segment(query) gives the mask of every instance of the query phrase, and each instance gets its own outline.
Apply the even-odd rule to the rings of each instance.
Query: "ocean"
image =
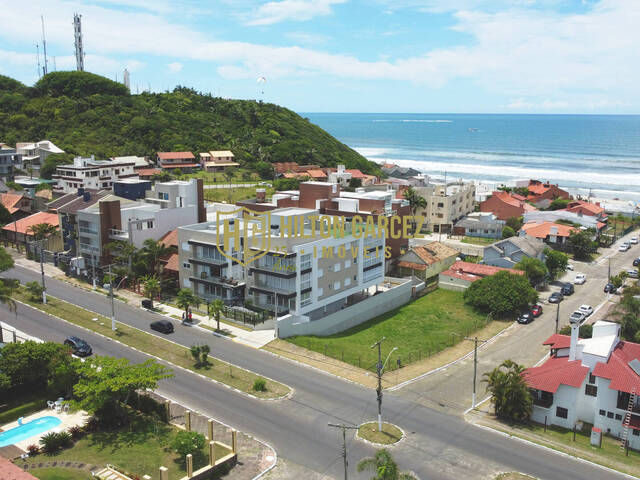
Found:
[[[301,113],[307,118],[372,161],[395,163],[401,166],[412,167],[434,177],[460,179],[491,183],[534,178],[555,183],[575,194],[585,197],[590,193],[596,197],[640,201],[640,115],[543,115],[479,114],[365,114]]]

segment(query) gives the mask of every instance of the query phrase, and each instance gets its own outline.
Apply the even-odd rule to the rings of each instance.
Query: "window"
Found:
[[[345,278],[344,282],[344,286],[346,287],[350,285],[351,281],[351,279],[349,278]]]
[[[607,418],[614,418],[614,413],[612,412],[607,412]]]
[[[310,304],[311,302],[311,293],[309,292],[302,294],[300,298],[300,302],[301,306],[305,306]]]
[[[604,410],[599,410],[599,415],[604,416],[606,415],[606,411]]]
[[[340,281],[336,281],[334,286],[335,290],[339,290],[341,287],[341,283]]]
[[[632,432],[634,436],[640,436],[640,430],[634,429],[633,428],[633,432]]]
[[[616,414],[615,417],[615,419],[621,421],[622,419],[622,415],[620,414]]]
[[[334,265],[334,272],[339,272],[341,268],[341,264],[342,263],[338,262]]]
[[[311,268],[311,254],[306,254],[301,256],[300,265],[301,270],[303,270]]]
[[[351,260],[347,259],[345,262],[345,269],[350,267],[351,263]]]
[[[323,288],[319,287],[317,290],[317,296],[320,297],[323,295]]]
[[[191,267],[190,263],[186,262],[183,263],[183,268],[185,268],[190,269]]]
[[[311,278],[310,273],[306,273],[301,276],[301,282],[300,286],[301,290],[303,290],[311,287]]]
[[[585,395],[593,396],[596,397],[597,395],[597,388],[596,386],[587,384],[585,387]]]
[[[589,375],[588,383],[593,384],[597,383],[596,382],[596,378],[591,372]]]
[[[565,420],[568,416],[568,409],[561,407],[557,407],[556,410],[556,417],[563,418],[565,418]]]

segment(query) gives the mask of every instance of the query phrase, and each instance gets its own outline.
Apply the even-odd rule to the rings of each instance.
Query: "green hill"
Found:
[[[317,126],[292,111],[274,104],[243,100],[230,100],[218,98],[183,87],[176,87],[172,92],[131,95],[123,85],[100,76],[86,72],[53,72],[44,77],[30,88],[8,77],[0,76],[0,141],[13,145],[17,142],[48,139],[70,154],[87,156],[93,154],[98,158],[127,155],[152,156],[158,151],[187,151],[232,150],[242,166],[252,168],[259,161],[272,162],[295,161],[299,163],[332,166],[341,163],[350,168],[358,168],[367,173],[379,173],[379,168]]]

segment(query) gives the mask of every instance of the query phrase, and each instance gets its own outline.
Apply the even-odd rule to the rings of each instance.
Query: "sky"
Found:
[[[132,91],[166,91],[180,84],[227,98],[247,98],[276,103],[300,112],[505,113],[640,113],[640,0],[202,0],[0,0],[0,72],[31,85],[38,79],[36,43],[43,63],[40,15],[44,15],[49,69],[75,70],[72,21],[74,13],[81,13],[85,54],[85,70],[122,81],[124,67],[130,71]]]

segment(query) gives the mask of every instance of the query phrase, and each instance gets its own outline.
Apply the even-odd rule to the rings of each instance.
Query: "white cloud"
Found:
[[[170,72],[172,73],[176,73],[180,72],[183,68],[183,64],[182,64],[178,62],[174,62],[167,64],[167,68],[168,67]]]
[[[285,37],[293,41],[301,44],[310,45],[318,45],[326,43],[330,38],[328,35],[318,34],[303,32],[289,32],[285,33]]]
[[[269,25],[285,21],[306,21],[318,16],[326,16],[332,13],[332,5],[343,3],[347,0],[282,0],[269,2],[262,5],[253,13],[253,18],[247,22],[250,25]]]

